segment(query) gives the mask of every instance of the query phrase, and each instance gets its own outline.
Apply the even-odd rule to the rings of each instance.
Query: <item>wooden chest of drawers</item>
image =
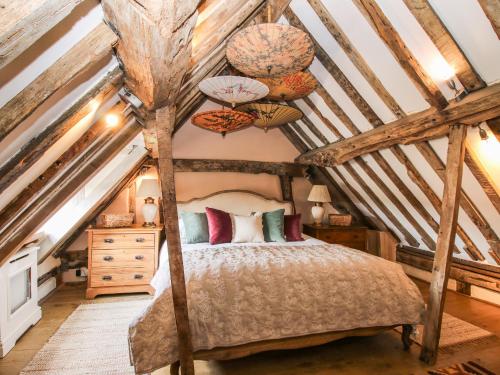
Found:
[[[88,283],[86,293],[86,298],[91,299],[100,294],[147,292],[151,294],[154,292],[150,282],[157,268],[162,227],[146,228],[138,225],[126,228],[92,228],[88,230]]]
[[[353,226],[339,226],[325,225],[317,226],[310,224],[304,224],[303,229],[304,233],[310,236],[332,244],[340,244],[352,248],[364,251],[367,251],[368,247],[367,245],[369,229],[365,227]]]
[[[384,258],[392,261],[396,261],[396,249],[398,242],[389,232],[379,231],[359,226],[340,226],[324,225],[318,226],[311,224],[304,224],[303,228],[303,232],[310,236],[332,244],[339,244]]]

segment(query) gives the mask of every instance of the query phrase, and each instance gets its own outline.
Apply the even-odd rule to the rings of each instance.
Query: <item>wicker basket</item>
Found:
[[[102,222],[102,226],[107,228],[111,228],[128,227],[132,225],[134,218],[134,214],[130,213],[126,214],[102,214],[101,216]]]
[[[347,226],[351,225],[352,221],[352,215],[348,214],[330,214],[328,215],[329,219],[329,224],[332,225],[343,226]]]

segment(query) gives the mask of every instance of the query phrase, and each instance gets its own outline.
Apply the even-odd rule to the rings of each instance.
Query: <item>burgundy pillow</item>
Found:
[[[284,215],[284,227],[285,237],[287,242],[300,241],[305,241],[301,236],[301,229],[300,224],[301,218],[301,214],[296,214],[294,215]]]
[[[208,223],[209,233],[209,240],[210,244],[214,244],[229,243],[232,241],[232,223],[231,218],[229,213],[219,210],[212,208],[206,207],[206,211]]]

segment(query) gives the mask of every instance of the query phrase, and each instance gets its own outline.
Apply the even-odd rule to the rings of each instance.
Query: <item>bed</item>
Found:
[[[422,322],[425,309],[422,297],[417,287],[405,274],[400,265],[363,252],[338,245],[331,245],[306,237],[305,241],[281,243],[248,243],[215,245],[203,244],[183,245],[182,249],[194,359],[203,360],[223,360],[237,358],[264,351],[298,348],[319,345],[345,337],[372,335],[402,325],[404,348],[409,348],[411,327]],[[151,283],[156,291],[152,303],[130,324],[129,337],[131,359],[137,374],[148,373],[171,364],[171,374],[178,372],[177,336],[170,285],[168,254],[165,243],[161,251],[159,268]],[[254,211],[269,211],[283,207],[288,214],[294,211],[293,202],[281,202],[246,191],[228,191],[177,204],[179,211],[203,212],[205,207],[211,207],[246,216]]]

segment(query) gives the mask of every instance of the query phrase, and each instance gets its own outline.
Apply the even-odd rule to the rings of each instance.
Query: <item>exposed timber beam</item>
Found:
[[[450,132],[446,168],[446,175],[443,194],[443,202],[441,211],[440,226],[433,266],[428,305],[425,320],[422,347],[420,359],[429,364],[435,364],[437,357],[446,290],[450,272],[452,255],[452,245],[454,241],[457,225],[461,187],[467,129],[466,125],[453,125]]]
[[[458,103],[451,103],[445,110],[437,110],[433,108],[420,112],[378,127],[374,129],[338,142],[322,147],[305,154],[298,158],[300,163],[313,162],[318,165],[330,166],[340,164],[359,156],[398,144],[404,143],[409,137],[414,143],[419,136],[430,129],[457,122],[470,125],[496,117],[500,115],[500,84],[496,84],[474,92]]]
[[[45,254],[43,258],[38,260],[38,264],[40,264],[51,255],[56,258],[61,256],[62,252],[68,249],[71,244],[80,237],[80,236],[90,225],[96,221],[99,216],[118,196],[122,192],[127,189],[129,185],[135,181],[141,171],[144,164],[150,160],[149,156],[145,155],[120,179],[107,190],[103,195],[83,216],[73,227],[69,229],[65,235],[55,243],[51,249]]]
[[[395,99],[387,90],[377,76],[368,65],[362,56],[352,44],[349,39],[324,5],[321,0],[308,0],[310,4],[327,29],[348,56],[358,70],[370,84],[373,89],[392,112],[399,118],[405,116],[403,111]]]
[[[99,150],[90,149],[85,153],[69,168],[59,175],[53,186],[57,186],[57,189],[52,189],[46,194],[40,196],[25,210],[15,220],[11,221],[9,226],[2,233],[0,239],[0,264],[3,264],[13,253],[17,251],[23,240],[35,232],[49,216],[65,203],[79,188],[93,176],[113,157],[128,143],[137,135],[140,129],[135,121],[129,121],[120,132],[115,135],[104,147],[100,147]]]
[[[441,109],[446,107],[448,103],[436,84],[423,68],[415,57],[411,52],[376,2],[373,0],[354,0],[354,2],[372,27],[387,46],[408,76],[419,90],[424,98],[428,101],[430,105],[436,108]]]
[[[480,89],[486,86],[485,82],[481,78],[470,63],[465,55],[432,7],[428,0],[404,0],[406,5],[441,53],[442,55],[454,70],[459,80],[469,92]]]
[[[13,221],[33,204],[33,202],[41,196],[50,192],[50,189],[54,188],[55,181],[60,181],[57,176],[70,166],[84,154],[89,157],[97,152],[108,143],[111,138],[125,125],[125,121],[113,128],[107,128],[104,118],[94,124],[67,150],[40,175],[38,176],[0,211],[0,233],[2,233]],[[118,103],[113,109],[118,112],[126,106],[122,103]]]
[[[115,35],[105,24],[101,23],[85,37],[47,69],[25,88],[0,108],[0,142],[22,122],[26,119],[42,104],[60,89],[65,86],[77,76],[87,71],[100,61],[111,53],[111,46],[115,43],[117,39]]]
[[[7,65],[39,39],[48,31],[72,12],[75,7],[84,0],[64,0],[60,1],[50,0],[34,0],[30,1],[20,0],[11,0],[2,2],[2,11],[0,19],[0,69]]]
[[[16,179],[24,173],[42,157],[48,149],[52,146],[59,140],[82,119],[88,115],[97,111],[96,105],[99,106],[111,98],[118,90],[121,85],[122,74],[117,65],[115,68],[111,70],[98,82],[88,90],[68,108],[65,112],[38,134],[23,145],[21,149],[5,163],[0,168],[0,193],[13,183]]]
[[[450,275],[449,277],[463,283],[491,290],[496,292],[500,292],[500,273],[497,267],[481,263],[466,260],[458,258],[453,258],[451,264]],[[412,248],[407,246],[399,245],[397,252],[397,261],[425,271],[432,272],[433,266],[434,253],[429,251]]]
[[[174,312],[178,341],[179,361],[170,369],[180,369],[183,375],[194,375],[193,351],[190,327],[182,253],[178,222],[172,149],[172,138],[176,122],[176,105],[181,87],[187,71],[192,51],[192,36],[197,21],[199,0],[178,0],[168,1],[146,0],[139,4],[133,0],[102,0],[105,15],[121,38],[117,48],[117,53],[124,65],[126,86],[140,99],[147,109],[155,111],[155,125],[158,150],[158,171],[162,194],[162,210],[165,221],[165,231],[168,247],[170,277]]]
[[[228,172],[243,173],[258,174],[263,173],[280,176],[304,177],[305,167],[295,163],[279,162],[281,163],[259,161],[239,160],[200,159],[174,159],[174,166],[175,172]]]
[[[498,141],[499,143],[500,141],[500,117],[496,117],[496,118],[489,120],[487,122],[488,125]]]
[[[494,31],[500,40],[500,3],[496,0],[478,0],[479,3],[484,12],[491,24]]]

